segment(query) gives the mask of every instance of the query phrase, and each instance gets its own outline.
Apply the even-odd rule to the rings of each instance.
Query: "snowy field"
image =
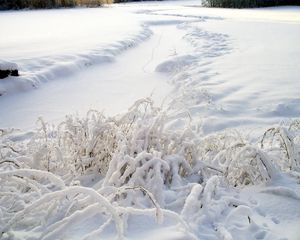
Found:
[[[300,240],[300,7],[285,7],[254,9],[209,9],[200,7],[199,1],[174,1],[131,3],[91,9],[78,8],[72,9],[0,12],[0,59],[18,64],[20,76],[0,80],[0,239],[32,240],[79,239],[151,239],[250,240],[254,239],[277,240]]]

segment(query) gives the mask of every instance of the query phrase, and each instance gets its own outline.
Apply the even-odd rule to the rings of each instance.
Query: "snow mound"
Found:
[[[17,80],[3,81],[0,82],[0,95],[29,90],[33,88],[38,88],[40,84],[61,77],[70,75],[90,66],[96,64],[107,63],[115,61],[115,57],[127,50],[136,46],[147,39],[152,35],[152,32],[145,24],[138,33],[106,46],[81,53],[38,58],[26,59],[26,66],[20,66],[21,75]],[[14,68],[16,64],[3,63],[4,67]]]
[[[18,65],[15,63],[10,62],[2,60],[0,60],[0,70],[16,70],[18,69]]]

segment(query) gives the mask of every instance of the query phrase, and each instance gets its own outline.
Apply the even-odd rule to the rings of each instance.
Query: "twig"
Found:
[[[5,148],[7,148],[11,150],[16,153],[18,153],[20,152],[16,150],[12,147],[7,145],[4,145],[0,146],[0,147]]]
[[[5,161],[1,161],[0,164],[0,165],[6,163],[11,163],[17,167],[17,168],[21,168],[20,167],[18,164],[11,160],[3,160]]]

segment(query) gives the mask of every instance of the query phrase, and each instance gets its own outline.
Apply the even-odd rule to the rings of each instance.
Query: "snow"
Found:
[[[0,202],[0,238],[7,239],[178,239],[252,239],[299,239],[300,159],[299,87],[300,64],[300,7],[284,7],[253,9],[209,9],[199,7],[199,1],[165,1],[120,4],[98,9],[72,9],[28,11],[12,11],[0,13],[0,25],[7,33],[0,41],[1,60],[19,64],[20,76],[0,80]]]
[[[78,112],[80,114],[84,114],[90,109],[98,109],[108,114],[113,115],[124,111],[130,107],[135,100],[147,96],[151,96],[159,102],[170,92],[170,88],[167,82],[167,78],[153,71],[152,72],[152,65],[161,58],[156,51],[153,56],[152,49],[159,40],[159,36],[155,36],[145,42],[144,48],[140,50],[140,46],[129,50],[116,59],[113,63],[105,63],[97,65],[93,65],[74,74],[59,77],[45,85],[41,85],[37,91],[24,92],[17,95],[8,95],[3,97],[0,102],[0,107],[6,114],[1,117],[0,122],[2,127],[33,128],[37,118],[41,116],[50,121],[61,121],[66,114]],[[163,56],[169,54],[168,49],[156,48]],[[135,59],[137,63],[132,63],[127,59]],[[157,32],[160,34],[163,29],[158,28]],[[164,41],[168,38],[164,38],[159,41]],[[89,94],[82,94],[83,91]],[[13,108],[15,111],[8,111]],[[14,80],[19,81],[19,77]],[[11,79],[7,80],[11,84]],[[24,120],[19,121],[20,117]],[[13,100],[17,98],[21,100]]]
[[[0,94],[2,95],[30,89],[37,87],[43,82],[49,81],[61,76],[76,72],[92,64],[113,61],[115,56],[129,48],[150,37],[151,33],[148,29],[140,24],[133,15],[108,8],[99,8],[95,9],[79,9],[57,10],[21,11],[12,11],[1,13],[0,18],[0,27],[6,35],[0,38],[0,45],[1,59],[8,60],[18,64],[21,76],[17,79],[13,78],[6,81],[2,81],[0,87]],[[111,17],[113,13],[116,17]]]
[[[182,9],[179,14],[177,8],[160,11],[158,13],[167,16],[178,16],[195,18],[197,14],[204,17],[201,22],[196,20],[192,23],[181,27],[188,30],[187,40],[193,44],[199,54],[192,54],[178,57],[167,61],[158,66],[157,71],[168,71],[174,67],[179,71],[181,65],[182,71],[173,78],[182,84],[187,95],[201,96],[197,89],[210,97],[191,102],[190,98],[182,96],[187,102],[186,107],[193,116],[204,117],[203,128],[205,134],[229,127],[244,126],[254,132],[258,126],[268,125],[299,116],[298,100],[299,86],[298,76],[300,67],[299,60],[300,47],[298,43],[300,38],[299,25],[299,7],[251,10],[211,9],[198,9],[189,7]]]
[[[6,61],[0,61],[0,70],[14,70],[18,69],[18,68],[17,64]]]

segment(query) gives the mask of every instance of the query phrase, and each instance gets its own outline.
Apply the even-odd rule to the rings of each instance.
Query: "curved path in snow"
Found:
[[[176,28],[176,23],[171,22],[171,25],[167,26],[161,25],[159,21],[157,25],[151,25],[151,35],[150,39],[146,39],[137,46],[129,49],[110,62],[88,66],[74,73],[59,77],[40,85],[37,89],[14,94],[5,95],[0,98],[0,126],[3,128],[10,127],[28,129],[33,128],[37,118],[41,116],[47,121],[53,122],[62,120],[66,114],[70,114],[75,113],[84,114],[91,108],[103,111],[107,114],[111,115],[120,113],[127,110],[136,100],[146,97],[151,97],[159,104],[163,103],[172,88],[169,84],[169,77],[165,74],[156,72],[155,67],[169,57],[179,53],[192,49],[187,42],[182,41],[184,32]],[[168,40],[172,38],[172,45]]]

